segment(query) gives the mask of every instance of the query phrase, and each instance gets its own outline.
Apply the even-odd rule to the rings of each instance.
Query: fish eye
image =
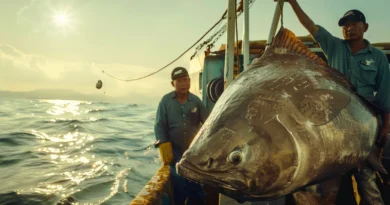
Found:
[[[236,164],[240,163],[242,159],[242,157],[241,152],[237,151],[233,151],[228,157],[228,160],[233,163]]]

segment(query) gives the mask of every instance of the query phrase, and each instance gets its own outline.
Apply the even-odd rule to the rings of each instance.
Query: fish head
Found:
[[[256,121],[250,120],[248,116],[248,112],[253,111],[253,104],[249,103],[252,98],[243,99],[241,95],[242,103],[236,104],[232,103],[228,108],[218,111],[218,108],[210,114],[209,119],[198,133],[188,150],[184,153],[182,158],[176,166],[177,172],[181,176],[202,184],[206,184],[233,198],[246,200],[263,198],[266,199],[277,198],[284,194],[282,191],[275,192],[275,190],[285,190],[290,183],[294,175],[297,165],[297,150],[289,132],[279,126],[276,119],[264,125],[257,125]],[[230,96],[230,100],[236,97]]]

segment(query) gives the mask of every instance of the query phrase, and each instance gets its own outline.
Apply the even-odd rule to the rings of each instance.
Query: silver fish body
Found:
[[[176,167],[179,174],[194,181],[213,186],[229,196],[246,200],[261,199],[275,199],[294,192],[304,187],[337,177],[362,164],[371,151],[378,131],[378,123],[375,112],[363,99],[356,95],[352,87],[343,77],[314,54],[287,29],[282,28],[269,48],[261,58],[254,60],[250,68],[239,75],[227,88],[217,102],[209,117]]]

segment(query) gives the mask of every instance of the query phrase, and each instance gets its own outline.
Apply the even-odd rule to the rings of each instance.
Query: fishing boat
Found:
[[[249,16],[249,0],[241,1],[240,5],[236,7],[236,0],[229,0],[227,12],[227,43],[220,46],[217,50],[213,51],[209,45],[201,55],[194,55],[190,60],[190,66],[189,70],[191,81],[191,87],[190,91],[201,99],[208,110],[212,110],[216,102],[223,92],[225,87],[229,85],[240,73],[246,69],[255,58],[259,58],[264,53],[276,32],[283,5],[283,1],[278,1],[278,5],[276,6],[268,39],[262,40],[249,41],[248,37],[249,29],[247,24]],[[170,170],[168,166],[162,166],[138,194],[130,204],[133,205],[149,205],[160,204],[169,205],[174,204],[172,198],[173,193],[170,178]],[[360,199],[354,178],[348,175],[342,182],[337,199],[338,204],[360,204]],[[234,200],[224,195],[206,189],[207,197],[207,204],[214,205],[230,205],[241,204]],[[244,31],[243,40],[236,41],[234,37],[236,16],[237,12],[238,8],[243,9],[244,17]],[[297,36],[303,43],[308,46],[310,50],[327,62],[326,56],[318,44],[309,36]],[[247,205],[283,205],[294,204],[293,200],[291,196],[287,196],[277,200],[271,201],[247,202],[241,203]],[[377,184],[381,191],[386,204],[390,204],[390,189],[382,183],[381,175],[378,174]],[[371,44],[384,52],[390,63],[390,42],[379,42]],[[390,143],[387,143],[383,155],[382,162],[386,169],[390,171]]]

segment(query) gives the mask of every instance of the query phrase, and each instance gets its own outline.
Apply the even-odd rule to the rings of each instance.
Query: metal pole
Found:
[[[234,73],[233,74],[234,62],[234,48],[235,28],[235,20],[236,16],[235,9],[236,0],[228,0],[228,4],[227,23],[227,42],[225,51],[225,55],[224,74],[225,88],[233,81]]]
[[[243,36],[243,45],[242,43],[243,49],[244,66],[244,70],[248,70],[247,69],[250,63],[249,61],[250,59],[249,49],[250,51],[249,44],[249,0],[243,0],[244,21]]]
[[[271,43],[273,38],[275,35],[276,31],[280,18],[281,12],[280,8],[283,7],[284,1],[285,0],[278,0],[275,10],[271,27],[269,35],[267,42],[266,50],[268,48],[270,43]]]

